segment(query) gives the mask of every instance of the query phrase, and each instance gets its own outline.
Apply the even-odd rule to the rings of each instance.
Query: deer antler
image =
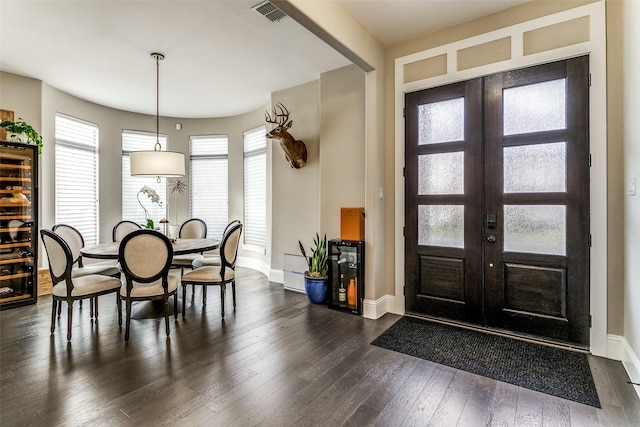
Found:
[[[279,126],[284,126],[288,120],[289,116],[289,112],[286,108],[282,103],[278,103],[272,110],[273,118],[271,116],[268,112],[265,112],[265,119],[267,123],[271,123],[276,124]],[[280,114],[276,110],[276,106],[280,110]]]

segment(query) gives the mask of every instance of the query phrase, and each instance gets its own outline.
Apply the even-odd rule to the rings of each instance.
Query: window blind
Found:
[[[221,239],[224,230],[228,223],[228,139],[226,135],[211,135],[207,136],[190,136],[190,214],[192,218],[201,218],[207,225],[207,234],[213,238]]]
[[[98,125],[60,114],[56,114],[55,119],[55,222],[71,225],[82,233],[86,246],[98,243],[98,131]]]
[[[146,185],[156,191],[159,196],[162,206],[151,202],[151,199],[145,194],[139,194],[140,201],[148,211],[150,217],[158,228],[160,220],[167,217],[166,210],[167,203],[166,192],[166,178],[161,178],[159,184],[156,177],[131,176],[129,155],[131,151],[153,150],[156,142],[156,133],[151,133],[127,130],[123,130],[122,137],[122,220],[130,220],[140,224],[145,224],[146,220],[144,210],[138,201],[138,192]],[[166,149],[167,139],[166,135],[160,134],[159,140],[162,150]]]
[[[244,224],[243,231],[245,244],[254,245],[261,247],[266,247],[266,201],[267,186],[266,184],[267,174],[266,131],[265,126],[261,126],[257,128],[244,133]]]

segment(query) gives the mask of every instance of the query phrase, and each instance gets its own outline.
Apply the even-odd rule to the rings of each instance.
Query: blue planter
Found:
[[[308,298],[311,303],[322,304],[326,303],[327,297],[327,286],[328,278],[320,278],[318,279],[305,276],[305,288]]]

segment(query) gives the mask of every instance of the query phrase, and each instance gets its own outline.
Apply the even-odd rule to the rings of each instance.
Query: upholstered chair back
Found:
[[[134,231],[141,229],[141,225],[138,224],[132,221],[124,220],[116,224],[113,229],[112,236],[113,242],[121,242],[125,236]]]
[[[140,284],[150,283],[160,279],[166,280],[173,256],[173,249],[171,243],[167,237],[157,231],[144,229],[140,229],[127,234],[123,239],[120,245],[119,254],[119,259],[122,269],[125,275],[128,287]]]
[[[242,230],[242,224],[239,222],[230,226],[223,237],[220,248],[221,259],[223,265],[231,268],[235,267],[239,243]]]
[[[241,222],[242,221],[235,219],[237,220],[232,220],[225,228],[223,232],[223,236],[225,235],[230,228],[237,224],[240,224]]]
[[[200,219],[193,218],[184,222],[181,227],[179,233],[179,237],[187,239],[198,238],[205,238],[207,233],[207,227],[205,222]]]
[[[80,250],[84,247],[84,240],[80,232],[75,228],[69,225],[65,224],[56,224],[52,229],[56,234],[63,238],[69,247],[71,251],[72,257],[74,263],[78,262],[81,256]]]
[[[55,233],[45,229],[39,230],[47,255],[52,282],[54,286],[58,283],[64,281],[70,277],[73,261],[71,251],[64,239]]]

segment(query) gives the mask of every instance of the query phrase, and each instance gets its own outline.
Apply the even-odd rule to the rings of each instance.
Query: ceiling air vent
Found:
[[[251,9],[259,13],[264,16],[268,19],[273,22],[278,21],[283,18],[287,16],[287,15],[267,0],[252,7]]]

